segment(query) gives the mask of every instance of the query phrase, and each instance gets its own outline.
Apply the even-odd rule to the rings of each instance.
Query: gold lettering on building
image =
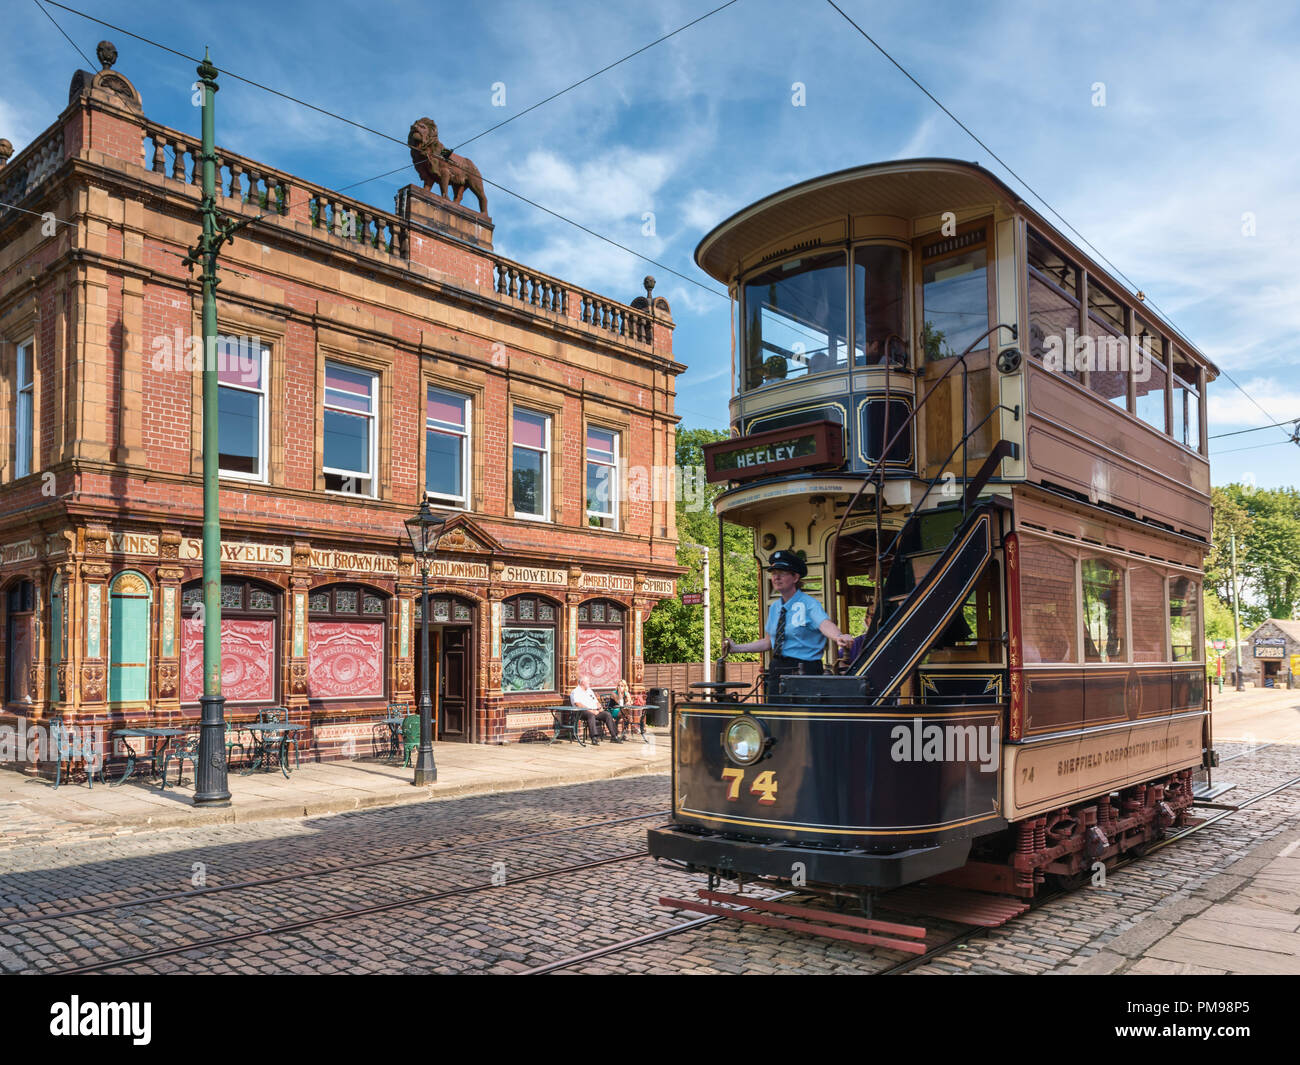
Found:
[[[112,555],[137,555],[154,556],[158,555],[159,539],[157,535],[150,534],[110,532],[106,540],[105,549],[106,553]]]
[[[502,572],[502,582],[541,585],[563,586],[567,583],[567,574],[565,570],[534,567],[507,565]]]
[[[634,588],[634,579],[631,575],[607,573],[584,572],[581,581],[581,586],[585,589],[624,592],[632,592]]]
[[[289,547],[284,545],[275,545],[221,541],[222,562],[252,565],[279,566],[289,567],[291,560]],[[201,538],[190,537],[182,540],[180,544],[179,555],[182,560],[191,561],[200,561],[203,556],[203,547]]]

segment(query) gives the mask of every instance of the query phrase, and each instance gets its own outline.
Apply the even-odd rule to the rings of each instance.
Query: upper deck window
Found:
[[[1115,296],[1088,277],[1088,306],[1087,337],[1085,341],[1085,358],[1089,371],[1088,383],[1094,392],[1123,409],[1128,409],[1128,384],[1130,363],[1125,325],[1125,307]]]
[[[941,359],[958,355],[989,329],[989,302],[987,264],[986,231],[982,228],[922,248],[923,266],[923,315],[922,342],[927,360]],[[987,348],[987,337],[978,348]]]
[[[1180,352],[1175,352],[1172,362],[1172,377],[1171,382],[1173,417],[1172,434],[1177,441],[1194,450],[1199,450],[1201,442],[1199,418],[1200,410],[1199,375],[1196,365]]]
[[[1075,365],[1072,347],[1081,322],[1079,295],[1080,270],[1053,247],[1031,230],[1028,235],[1030,354],[1053,370],[1083,381],[1083,370]]]
[[[909,328],[907,269],[906,253],[902,249],[888,246],[865,246],[854,249],[853,291],[854,295],[854,365],[859,366],[883,365],[887,360],[894,365],[906,366],[909,361]]]
[[[1139,319],[1135,319],[1134,330],[1141,355],[1135,354],[1132,365],[1135,382],[1136,405],[1135,412],[1143,421],[1162,432],[1166,432],[1165,392],[1167,363],[1165,340]]]
[[[803,374],[823,371],[847,365],[848,334],[846,256],[842,251],[787,260],[746,281],[744,288],[744,331],[743,386],[746,391]]]

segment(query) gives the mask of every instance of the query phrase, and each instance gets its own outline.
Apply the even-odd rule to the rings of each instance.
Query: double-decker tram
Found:
[[[862,166],[805,182],[762,199],[714,228],[695,251],[700,268],[729,287],[733,302],[732,438],[705,449],[708,479],[728,482],[716,503],[720,519],[750,528],[760,570],[779,552],[797,554],[807,571],[801,586],[855,645],[844,653],[827,644],[823,670],[774,671],[752,692],[675,700],[672,823],[649,831],[650,853],[711,876],[858,895],[923,880],[1029,898],[1048,880],[1075,881],[1189,821],[1195,771],[1213,764],[1200,603],[1211,516],[1204,394],[1217,369],[1181,334],[988,171],[963,161],[923,159]],[[776,593],[762,580],[764,619]]]

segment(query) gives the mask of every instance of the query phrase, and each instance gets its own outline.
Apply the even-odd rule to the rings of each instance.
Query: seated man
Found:
[[[578,685],[570,692],[570,701],[573,706],[580,709],[593,745],[599,743],[596,725],[598,721],[605,726],[612,741],[618,743],[624,742],[617,735],[613,717],[605,710],[601,709],[599,698],[589,685],[589,676],[585,673],[579,675]]]

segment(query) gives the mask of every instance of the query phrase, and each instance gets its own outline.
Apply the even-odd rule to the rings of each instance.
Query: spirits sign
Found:
[[[767,477],[783,472],[829,466],[838,467],[844,464],[842,427],[835,421],[818,421],[727,440],[704,446],[707,482],[738,481]]]

